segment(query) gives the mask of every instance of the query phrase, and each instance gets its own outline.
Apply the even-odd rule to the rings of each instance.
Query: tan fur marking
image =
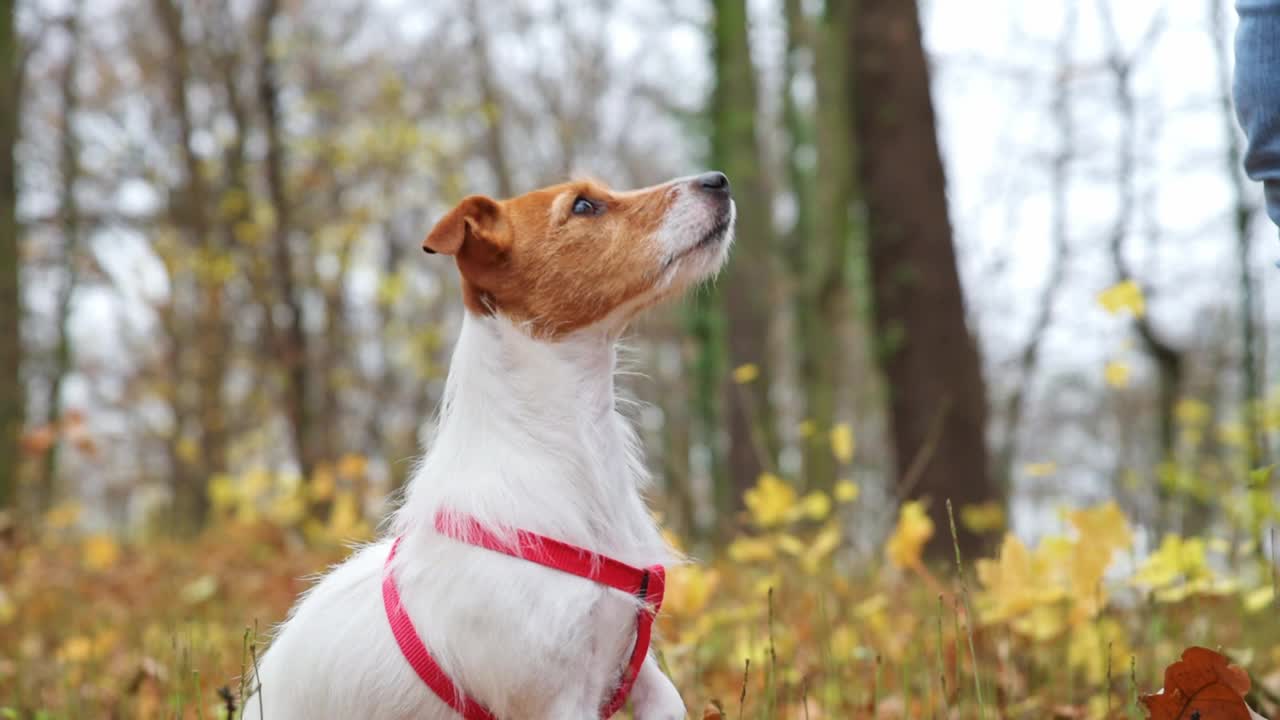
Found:
[[[604,319],[610,312],[651,289],[660,274],[663,251],[656,237],[673,199],[674,187],[667,185],[619,194],[594,181],[580,181],[545,188],[505,201],[470,198],[444,218],[423,244],[437,251],[456,254],[466,306],[477,315],[501,312],[515,321],[529,323],[535,336],[558,337]],[[578,197],[585,197],[602,209],[597,215],[574,215],[571,210]]]

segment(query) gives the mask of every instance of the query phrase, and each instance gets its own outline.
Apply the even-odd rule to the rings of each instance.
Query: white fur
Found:
[[[640,495],[648,478],[635,435],[615,400],[616,339],[640,300],[615,309],[606,320],[555,342],[536,339],[502,316],[466,316],[453,356],[436,436],[410,482],[404,504],[394,515],[391,536],[403,536],[394,569],[403,603],[428,649],[451,678],[503,720],[594,720],[616,686],[634,641],[638,601],[615,590],[538,565],[450,540],[434,532],[432,518],[441,506],[473,515],[490,528],[522,528],[594,550],[637,566],[678,561],[661,537]],[[283,626],[259,666],[260,691],[246,701],[246,719],[368,718],[446,720],[458,717],[420,681],[400,652],[385,617],[380,585],[390,538],[361,549],[307,592]],[[672,254],[694,246],[714,223],[711,206],[695,193],[682,192],[658,236],[642,240],[663,243],[663,263],[648,299],[668,295],[716,271],[724,261],[730,239],[671,261]],[[650,655],[644,663],[631,696],[638,720],[670,720],[686,717],[681,697]]]

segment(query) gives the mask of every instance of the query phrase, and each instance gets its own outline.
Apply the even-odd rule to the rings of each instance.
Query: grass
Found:
[[[1008,538],[996,556],[933,566],[919,557],[933,531],[906,507],[884,557],[854,559],[840,549],[840,518],[850,507],[780,495],[784,507],[759,508],[743,535],[703,564],[673,570],[659,626],[664,663],[695,717],[774,718],[1140,718],[1136,696],[1159,688],[1163,669],[1189,644],[1221,647],[1252,672],[1255,707],[1265,714],[1280,712],[1280,618],[1273,594],[1273,563],[1215,538],[1178,538],[1144,559],[1133,558],[1128,523],[1109,506],[1070,515],[1075,530],[1028,547]],[[71,524],[26,537],[0,554],[0,718],[233,718],[248,692],[243,679],[264,646],[264,629],[282,618],[310,577],[346,555],[339,538],[311,537],[265,520],[240,521],[228,514],[199,538],[182,542],[158,538],[135,543],[79,534]]]

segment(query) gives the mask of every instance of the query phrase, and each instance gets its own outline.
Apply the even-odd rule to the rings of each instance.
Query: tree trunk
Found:
[[[8,108],[0,114],[0,336],[6,340],[0,343],[0,511],[12,507],[16,501],[19,459],[18,440],[24,425],[24,389],[20,378],[22,301],[19,282],[20,274],[19,230],[16,217],[17,187],[16,149],[21,108],[19,52],[14,3],[6,1],[0,7],[0,107]]]
[[[192,371],[196,384],[193,413],[199,425],[201,444],[194,449],[171,453],[184,467],[173,467],[171,482],[174,491],[175,529],[184,534],[194,533],[203,527],[210,507],[205,484],[212,473],[226,471],[225,416],[222,397],[227,365],[226,328],[223,303],[223,282],[210,268],[216,264],[220,250],[211,230],[210,216],[205,204],[211,200],[209,187],[193,143],[197,130],[187,98],[193,70],[191,52],[183,31],[183,10],[175,0],[156,0],[156,11],[172,53],[168,92],[178,124],[177,144],[184,172],[183,181],[176,194],[178,206],[170,209],[171,219],[180,233],[188,237],[199,260],[195,281],[196,293],[199,300],[196,320],[198,355],[185,357],[195,361]],[[184,359],[184,348],[175,348],[172,364],[179,404],[185,404],[180,397],[187,367]],[[190,442],[183,415],[175,416],[178,429],[174,439],[181,444]],[[176,299],[170,298],[170,313],[178,310]],[[170,342],[186,344],[186,340],[174,334]],[[170,325],[177,332],[178,324]]]
[[[687,304],[685,314],[685,328],[694,346],[690,371],[691,385],[690,432],[699,439],[708,459],[706,471],[709,476],[717,525],[724,527],[729,525],[736,508],[735,486],[730,480],[724,461],[721,424],[722,417],[721,396],[725,374],[724,327],[723,309],[713,288],[698,288]]]
[[[732,498],[722,498],[721,512],[736,510],[741,504],[741,492],[754,485],[761,470],[772,466],[776,444],[769,398],[770,381],[769,342],[773,254],[771,203],[762,171],[756,124],[757,96],[755,69],[749,52],[748,19],[745,0],[716,0],[715,7],[713,52],[716,82],[712,98],[712,163],[730,177],[738,213],[734,256],[720,285],[726,322],[725,341],[730,368],[751,363],[760,369],[755,381],[730,387],[728,395],[728,489],[733,492]]]
[[[1137,205],[1137,185],[1136,178],[1138,131],[1137,101],[1132,86],[1133,69],[1142,47],[1127,56],[1121,45],[1109,3],[1099,3],[1100,18],[1107,44],[1107,66],[1113,81],[1113,97],[1121,123],[1120,136],[1116,149],[1115,190],[1117,210],[1108,241],[1108,253],[1118,281],[1141,282],[1124,255],[1124,243],[1130,232]],[[1133,324],[1144,350],[1155,364],[1158,372],[1157,439],[1161,462],[1172,461],[1175,457],[1177,436],[1174,414],[1177,401],[1182,391],[1185,352],[1164,338],[1157,330],[1148,313],[1133,317]],[[1158,500],[1156,534],[1160,536],[1169,526],[1173,497],[1164,484],[1157,482],[1155,486]],[[1189,517],[1207,520],[1211,508],[1192,497],[1186,497],[1185,508]]]
[[[985,443],[986,398],[976,342],[968,331],[947,206],[944,172],[937,142],[929,79],[916,3],[899,0],[861,0],[855,3],[849,35],[853,70],[850,94],[859,176],[868,211],[870,272],[879,361],[888,384],[890,418],[901,498],[926,498],[937,530],[927,549],[933,557],[944,557],[952,550],[945,501],[958,507],[1001,499],[990,474]],[[960,526],[957,540],[961,551],[971,557],[985,548],[984,538]]]
[[[815,81],[817,89],[817,163],[815,234],[802,250],[809,258],[802,292],[809,298],[810,314],[801,320],[805,331],[806,354],[810,357],[811,370],[805,388],[808,417],[814,423],[819,441],[808,444],[809,485],[828,491],[834,486],[837,467],[828,438],[836,420],[838,387],[841,365],[854,362],[842,340],[850,320],[849,263],[852,247],[849,207],[859,192],[853,187],[851,164],[855,150],[848,131],[849,103],[844,82],[847,60],[844,45],[850,3],[828,0],[815,40]]]
[[[819,46],[823,44],[826,27],[815,27],[806,15],[801,0],[786,0],[784,7],[786,27],[786,55],[784,64],[783,115],[789,142],[787,155],[789,182],[796,215],[794,223],[785,240],[787,261],[791,272],[797,381],[804,395],[803,418],[815,431],[799,438],[803,449],[803,486],[824,488],[834,473],[834,460],[819,430],[829,427],[834,415],[833,383],[824,371],[825,348],[835,338],[831,328],[824,328],[813,286],[815,247],[831,242],[833,238],[815,232],[815,184],[817,173],[809,159],[817,157],[816,164],[824,164],[823,154],[827,150],[814,135],[812,116],[796,103],[794,87],[803,74],[798,59],[807,52],[812,59],[810,72],[816,83],[820,75],[830,75],[833,71],[823,67],[819,58]],[[828,109],[828,99],[818,92],[818,114]]]
[[[304,478],[310,478],[319,459],[315,451],[309,395],[311,385],[308,340],[303,322],[301,295],[290,244],[292,225],[291,203],[286,186],[286,159],[281,124],[279,70],[273,50],[272,26],[279,14],[279,0],[264,0],[259,14],[258,45],[261,50],[259,73],[259,100],[264,117],[266,146],[265,157],[268,192],[275,218],[272,243],[274,280],[279,293],[279,300],[285,309],[284,327],[278,335],[280,346],[276,350],[285,370],[286,412],[294,454]]]
[[[56,339],[51,363],[49,389],[46,401],[49,425],[58,426],[62,417],[61,397],[64,381],[71,368],[72,350],[68,324],[72,300],[78,281],[78,258],[81,230],[81,218],[75,191],[81,172],[79,148],[74,125],[80,100],[76,85],[80,56],[80,19],[84,3],[77,1],[67,22],[67,31],[71,45],[60,83],[62,102],[62,123],[59,154],[62,205],[60,215],[63,244],[63,277],[55,299]],[[37,489],[36,510],[43,513],[51,508],[58,494],[58,470],[63,442],[57,441],[50,446],[44,457]]]

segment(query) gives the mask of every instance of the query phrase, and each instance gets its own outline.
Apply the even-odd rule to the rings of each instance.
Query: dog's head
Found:
[[[500,313],[541,337],[555,337],[598,324],[619,328],[638,312],[713,274],[722,266],[732,240],[735,209],[726,175],[712,172],[630,192],[616,192],[594,181],[581,181],[552,186],[501,202],[484,196],[468,196],[436,225],[422,244],[425,252],[455,255],[468,310],[481,315]]]

